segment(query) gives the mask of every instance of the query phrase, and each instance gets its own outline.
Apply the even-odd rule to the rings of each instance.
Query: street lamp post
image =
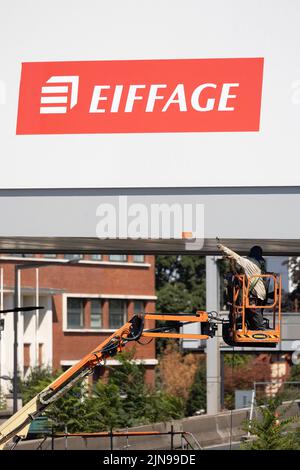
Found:
[[[14,316],[13,321],[14,325],[14,336],[13,359],[13,413],[16,413],[18,409],[18,320],[19,312],[14,310]],[[15,276],[14,299],[14,304],[15,308],[20,307],[19,302],[19,290],[20,272],[19,265],[15,265]]]

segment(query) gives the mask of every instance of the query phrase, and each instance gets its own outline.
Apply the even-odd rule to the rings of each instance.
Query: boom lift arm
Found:
[[[275,347],[280,340],[281,334],[281,277],[270,273],[263,275],[255,275],[248,278],[244,275],[235,275],[232,294],[232,299],[230,315],[231,319],[225,320],[219,317],[217,312],[207,312],[199,311],[194,314],[142,314],[136,315],[80,361],[61,375],[3,424],[0,428],[0,450],[11,438],[16,437],[16,441],[26,438],[31,421],[44,411],[47,407],[58,399],[77,382],[93,372],[95,367],[104,365],[106,359],[122,351],[123,347],[129,342],[138,341],[142,336],[146,337],[183,338],[206,340],[216,335],[217,323],[222,323],[224,341],[231,346],[270,347]],[[265,301],[265,305],[251,303],[250,296],[250,287],[252,282],[256,282],[260,278],[271,281],[273,286],[272,304],[268,304],[268,296]],[[247,315],[252,314],[255,309],[261,309],[272,315],[272,324],[266,319],[266,327],[262,330],[251,330],[247,324]],[[190,323],[197,322],[201,324],[201,334],[188,334],[172,331]],[[144,323],[146,319],[153,320],[167,321],[168,325],[144,331]]]
[[[44,411],[50,405],[62,396],[80,380],[82,380],[85,376],[90,375],[97,366],[105,365],[105,360],[121,352],[126,344],[133,341],[138,341],[142,336],[147,337],[152,337],[206,339],[215,335],[217,319],[208,313],[200,311],[195,314],[178,314],[174,315],[162,314],[142,314],[136,315],[97,347],[76,364],[66,371],[25,405],[0,427],[0,449],[3,449],[6,443],[15,437],[15,442],[26,438],[31,422]],[[201,323],[201,334],[170,333],[173,329],[195,322]],[[145,319],[152,320],[160,320],[174,322],[174,325],[165,326],[144,331],[144,323]]]

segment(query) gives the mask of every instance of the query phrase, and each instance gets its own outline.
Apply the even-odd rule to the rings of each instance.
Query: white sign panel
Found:
[[[86,188],[262,186],[299,186],[300,108],[300,30],[298,26],[300,3],[275,0],[241,2],[237,0],[188,1],[166,0],[151,2],[145,0],[79,1],[26,2],[19,0],[4,0],[0,7],[0,151],[1,158],[0,188]]]

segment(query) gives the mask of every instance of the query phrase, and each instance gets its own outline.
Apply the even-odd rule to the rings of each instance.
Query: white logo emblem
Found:
[[[48,105],[46,106],[40,106],[40,114],[63,114],[67,112],[69,98],[70,102],[69,109],[72,109],[77,103],[78,94],[79,76],[53,76],[48,79],[46,83],[52,85],[48,86],[43,86],[41,90],[41,105]]]

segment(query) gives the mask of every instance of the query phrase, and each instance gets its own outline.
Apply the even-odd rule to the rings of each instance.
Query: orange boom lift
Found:
[[[231,320],[225,320],[219,316],[217,312],[210,312],[198,311],[194,313],[164,314],[160,313],[142,314],[136,315],[97,347],[88,354],[76,364],[66,371],[18,411],[0,427],[0,450],[13,438],[15,438],[15,444],[20,440],[26,438],[31,422],[49,406],[69,390],[74,384],[93,372],[96,366],[105,366],[105,361],[123,350],[127,343],[137,341],[142,337],[183,338],[207,340],[215,336],[219,322],[223,327],[223,338],[229,345],[244,346],[274,347],[280,340],[280,322],[281,282],[280,277],[273,275],[263,275],[254,277],[270,277],[274,285],[272,304],[258,307],[272,312],[272,326],[266,318],[266,329],[262,331],[252,331],[248,329],[246,319],[247,308],[254,306],[249,305],[249,288],[251,280],[242,275],[237,277],[233,292],[231,311]],[[182,332],[182,327],[192,323],[200,323],[200,334],[187,334]],[[167,324],[152,329],[144,330],[144,320],[153,320],[166,321]]]

